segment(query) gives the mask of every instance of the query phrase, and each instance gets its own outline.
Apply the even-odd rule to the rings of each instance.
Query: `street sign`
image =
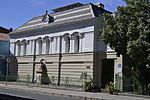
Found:
[[[117,72],[120,73],[122,72],[122,64],[118,64],[117,67]]]
[[[7,64],[8,63],[10,63],[10,58],[8,56],[6,59]]]

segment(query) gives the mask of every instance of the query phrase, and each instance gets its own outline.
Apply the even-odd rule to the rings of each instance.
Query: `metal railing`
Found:
[[[7,75],[7,84],[15,84],[22,85],[20,84],[25,85],[29,85],[44,86],[49,87],[56,88],[71,89],[84,90],[85,81],[86,82],[92,81],[91,80],[91,76],[85,75],[87,76],[77,77],[79,78],[75,77],[75,78],[67,76],[65,77],[61,77],[60,80],[60,86],[58,86],[58,77],[52,75],[48,77],[49,79],[49,83],[45,84],[46,83],[42,83],[42,77],[40,76],[36,76],[34,82],[32,82],[32,75]],[[6,83],[6,75],[0,75],[0,82]]]

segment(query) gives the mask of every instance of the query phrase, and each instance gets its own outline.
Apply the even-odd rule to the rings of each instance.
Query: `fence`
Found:
[[[83,74],[84,75],[78,78],[73,78],[68,76],[64,77],[61,77],[60,82],[60,86],[56,85],[58,84],[58,78],[54,76],[50,76],[49,79],[50,80],[48,84],[43,84],[41,83],[42,77],[40,76],[36,76],[34,82],[32,82],[32,76],[30,75],[16,75],[18,76],[8,75],[6,78],[6,75],[0,75],[0,81],[7,84],[11,83],[12,85],[12,83],[15,84],[32,85],[41,86],[41,85],[43,86],[56,88],[71,89],[84,90],[85,81],[86,82],[92,81],[91,80],[91,76],[90,76]],[[7,81],[6,83],[6,79],[7,77]]]
[[[121,91],[122,92],[130,92],[135,93],[136,91],[136,79],[135,81],[134,77],[128,77],[122,76],[124,77],[118,76],[116,76],[115,79],[115,89]],[[123,90],[124,91],[122,91],[122,90]]]
[[[138,87],[139,89],[138,84],[136,80],[133,76],[128,77],[122,76],[124,77],[116,76],[115,79],[116,79],[115,82],[115,89],[118,90],[124,90],[121,92],[125,92],[136,93],[138,92]],[[147,91],[149,95],[150,93],[150,83],[148,86],[148,91]]]

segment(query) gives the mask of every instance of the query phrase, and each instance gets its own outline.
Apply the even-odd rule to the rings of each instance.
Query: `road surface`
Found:
[[[36,93],[32,93],[21,91],[14,90],[8,89],[0,88],[0,100],[82,100],[80,99],[79,99],[71,97],[70,98],[68,97],[61,97],[48,95]]]

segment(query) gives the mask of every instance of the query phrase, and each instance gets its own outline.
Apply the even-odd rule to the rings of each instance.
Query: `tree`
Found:
[[[132,71],[133,75],[136,79],[138,83],[139,88],[137,88],[141,91],[138,91],[142,94],[146,93],[148,88],[148,84],[150,84],[150,5],[149,0],[123,0],[125,1],[127,5],[125,6],[119,6],[113,15],[109,14],[105,14],[104,17],[106,25],[100,32],[102,40],[117,52],[117,56],[118,55],[122,54],[124,56],[128,56],[131,64],[130,67],[132,67]]]

